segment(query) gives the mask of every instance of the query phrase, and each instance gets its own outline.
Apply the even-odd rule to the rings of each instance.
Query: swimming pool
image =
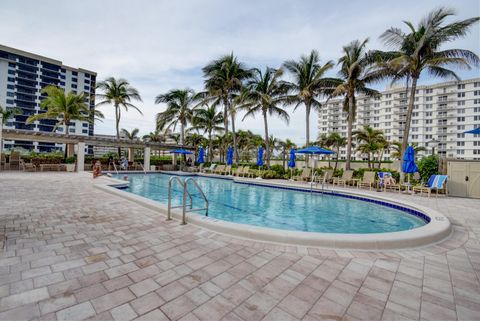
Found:
[[[422,214],[397,206],[388,206],[375,202],[326,194],[311,193],[302,191],[261,186],[253,184],[238,183],[228,179],[209,178],[200,176],[195,178],[207,196],[209,203],[209,217],[231,222],[292,231],[356,234],[384,233],[410,230],[426,225],[428,217],[422,218],[414,215]],[[168,182],[171,175],[165,174],[128,174],[129,183],[128,192],[167,204]],[[181,204],[183,193],[179,185],[174,185],[172,204],[176,205]],[[203,207],[203,200],[198,192],[191,188],[194,208]],[[205,215],[204,211],[199,211],[196,215]]]

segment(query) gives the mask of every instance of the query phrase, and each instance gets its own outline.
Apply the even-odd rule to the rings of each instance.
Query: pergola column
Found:
[[[144,170],[149,171],[150,169],[150,157],[151,151],[150,147],[145,147],[144,150]]]
[[[84,171],[85,153],[85,143],[83,142],[78,142],[77,147],[77,172],[82,172]]]
[[[128,150],[128,160],[129,162],[133,162],[134,160],[134,149],[131,147],[129,147]]]

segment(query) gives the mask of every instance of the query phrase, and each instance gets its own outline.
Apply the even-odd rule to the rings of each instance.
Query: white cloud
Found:
[[[406,19],[415,22],[431,9],[440,6],[457,6],[459,19],[480,15],[479,1],[469,0],[452,3],[448,1],[381,1],[377,0],[363,1],[273,1],[230,1],[212,0],[168,1],[86,0],[79,2],[54,0],[36,1],[19,0],[1,3],[0,12],[0,43],[60,60],[69,65],[97,71],[99,79],[111,76],[127,78],[141,92],[144,102],[138,104],[144,113],[143,117],[134,111],[124,114],[121,125],[126,128],[139,127],[143,134],[154,129],[154,115],[163,108],[153,103],[155,95],[170,89],[189,87],[200,90],[202,86],[201,67],[214,58],[232,51],[243,61],[251,66],[268,66],[277,67],[286,59],[297,58],[314,48],[318,50],[323,60],[337,59],[342,47],[353,39],[371,37],[370,47],[381,48],[378,38],[382,31],[391,26],[402,26],[401,21]],[[300,107],[292,116],[289,127],[279,120],[272,119],[270,128],[273,135],[283,138],[291,138],[300,143],[304,140],[304,112]],[[480,49],[478,24],[470,35],[452,45],[468,48],[478,53]],[[262,123],[254,119],[249,119],[236,126],[263,133]],[[107,120],[96,125],[96,133],[114,133],[113,121]],[[311,118],[312,138],[316,135],[316,116]],[[105,115],[112,120],[113,112],[104,106]],[[478,70],[462,74],[467,78],[478,74]]]

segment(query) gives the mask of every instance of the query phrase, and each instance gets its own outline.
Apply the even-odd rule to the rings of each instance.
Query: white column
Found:
[[[84,171],[85,153],[85,143],[83,142],[79,142],[77,145],[77,172],[82,172]]]
[[[150,169],[150,157],[151,151],[150,147],[145,147],[144,150],[144,169],[145,171],[149,171]]]

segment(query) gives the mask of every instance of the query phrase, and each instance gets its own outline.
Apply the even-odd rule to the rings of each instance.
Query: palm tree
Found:
[[[208,161],[212,162],[213,158],[213,145],[212,134],[215,132],[219,132],[225,129],[220,125],[224,122],[223,113],[217,111],[215,106],[212,105],[205,108],[195,109],[192,121],[192,130],[203,130],[208,136]]]
[[[163,94],[158,95],[155,100],[155,104],[163,103],[167,103],[167,109],[163,112],[158,113],[156,117],[157,127],[160,128],[166,127],[168,129],[173,126],[174,131],[178,123],[180,126],[180,144],[184,146],[185,140],[185,130],[188,123],[192,121],[196,104],[200,100],[200,96],[191,89],[186,89],[175,89]]]
[[[290,73],[293,78],[293,82],[288,83],[290,94],[287,102],[295,104],[295,111],[302,103],[305,107],[306,127],[306,148],[310,143],[310,114],[312,110],[319,110],[322,106],[318,98],[323,95],[327,95],[331,92],[332,86],[336,83],[335,79],[329,78],[325,78],[325,73],[335,65],[331,60],[321,66],[318,51],[312,50],[308,56],[302,56],[299,61],[291,60],[287,61],[283,64],[286,70]]]
[[[253,69],[253,75],[252,79],[248,81],[246,87],[247,89],[245,102],[239,109],[247,111],[242,120],[251,115],[253,118],[256,113],[261,113],[263,118],[265,135],[264,140],[266,148],[266,157],[265,157],[268,170],[270,167],[270,159],[271,155],[268,126],[268,115],[272,116],[274,115],[279,117],[289,123],[289,114],[281,107],[278,105],[283,104],[288,88],[286,84],[280,81],[280,77],[284,74],[282,69],[275,70],[267,67],[264,73],[258,69]]]
[[[135,140],[139,138],[138,136],[139,130],[138,128],[134,128],[130,133],[127,129],[123,128],[121,130],[122,135],[126,137],[127,139],[131,140]]]
[[[243,87],[243,81],[249,78],[251,74],[244,64],[238,61],[236,57],[231,53],[211,62],[202,69],[205,78],[205,87],[208,93],[207,100],[213,101],[213,105],[223,105],[224,109],[224,121],[225,135],[228,135],[229,115],[231,120],[232,126],[234,151],[235,153],[235,162],[238,163],[239,155],[237,148],[235,130],[235,113],[232,113],[231,106],[235,98],[241,91]]]
[[[389,147],[390,151],[391,149],[390,157],[395,158],[399,160],[403,159],[401,155],[402,151],[402,143],[400,142],[392,142]],[[417,144],[419,143],[412,143],[411,145],[416,155],[420,152],[428,150],[424,147]]]
[[[116,138],[120,140],[120,127],[119,127],[121,116],[121,111],[122,107],[127,113],[129,108],[133,108],[142,114],[139,108],[132,104],[134,100],[142,102],[142,100],[138,90],[131,86],[127,80],[121,78],[116,80],[114,77],[110,77],[102,81],[97,84],[97,88],[104,92],[96,95],[102,100],[96,106],[100,106],[108,104],[114,106],[115,110]],[[120,147],[118,147],[118,151],[119,157],[121,152]]]
[[[339,156],[340,152],[340,148],[344,147],[347,143],[347,139],[339,134],[340,133],[333,132],[329,134],[327,139],[330,143],[330,147],[334,148],[336,152],[336,157],[334,169],[334,173],[336,171],[338,164]]]
[[[375,96],[379,95],[378,91],[367,87],[370,84],[385,78],[385,71],[377,68],[373,65],[372,60],[366,53],[366,46],[368,39],[361,42],[358,40],[353,41],[348,45],[343,47],[343,51],[344,55],[340,58],[338,63],[341,67],[339,75],[343,81],[337,86],[331,96],[344,96],[343,107],[344,111],[347,112],[347,144],[346,167],[347,171],[351,169],[352,136],[353,124],[356,114],[356,92],[368,96]]]
[[[165,136],[161,134],[159,130],[155,130],[154,132],[150,132],[149,134],[142,136],[142,140],[146,142],[161,142],[165,140]]]
[[[279,141],[279,145],[282,151],[282,163],[284,169],[286,166],[286,159],[287,155],[292,148],[296,148],[296,144],[289,139],[284,140],[286,141]]]
[[[19,109],[15,108],[3,108],[0,104],[0,158],[1,158],[3,151],[3,138],[2,136],[3,126],[5,122],[12,118],[16,115],[20,114],[23,112]]]
[[[357,148],[361,153],[367,154],[368,160],[368,167],[371,168],[372,154],[379,151],[381,149],[383,149],[383,143],[385,139],[381,130],[377,130],[367,125],[361,130],[353,132],[359,144]]]
[[[196,159],[198,155],[198,151],[200,146],[204,145],[206,141],[205,137],[197,133],[191,133],[185,136],[185,143],[186,145],[190,145],[194,147],[194,159]]]
[[[28,117],[26,123],[29,124],[36,120],[47,119],[56,119],[57,122],[53,129],[54,132],[61,125],[65,126],[65,134],[69,136],[69,129],[72,121],[78,120],[92,123],[94,120],[94,114],[97,117],[101,117],[101,113],[91,111],[85,100],[83,92],[77,95],[72,92],[67,93],[62,89],[53,85],[49,85],[42,90],[42,92],[48,95],[40,102],[40,108],[46,110],[46,112],[39,113]],[[67,143],[65,150],[65,158],[67,157],[69,148]]]
[[[442,49],[445,44],[465,36],[474,23],[480,20],[480,17],[476,17],[454,22],[447,24],[446,19],[455,14],[452,9],[440,8],[431,12],[415,26],[411,22],[405,21],[408,30],[407,34],[398,28],[392,27],[384,32],[381,37],[385,44],[393,48],[394,52],[382,53],[390,61],[390,67],[395,73],[393,81],[405,78],[411,81],[410,93],[400,155],[401,160],[407,147],[418,79],[424,71],[433,76],[443,78],[460,79],[455,72],[447,68],[451,66],[470,69],[472,65],[479,66],[479,58],[474,52],[463,49]]]

